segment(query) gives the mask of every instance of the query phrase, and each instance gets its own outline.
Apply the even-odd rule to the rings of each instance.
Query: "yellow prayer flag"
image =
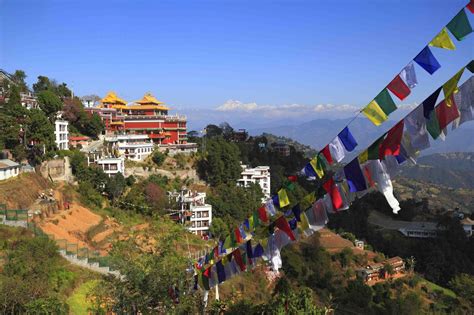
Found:
[[[303,232],[309,229],[309,222],[305,212],[301,212],[300,217],[301,220],[300,225]]]
[[[278,196],[280,207],[281,208],[282,208],[290,204],[290,203],[286,190],[282,188],[278,192]]]
[[[449,108],[452,105],[451,102],[450,96],[454,93],[458,91],[458,89],[457,85],[462,75],[465,68],[464,67],[450,79],[443,85],[443,91],[445,96],[446,104]]]
[[[446,27],[444,27],[441,32],[437,34],[429,44],[429,46],[431,46],[445,49],[452,50],[456,49],[456,48],[449,35],[447,31]]]
[[[324,175],[324,170],[323,163],[320,159],[319,155],[318,155],[310,161],[311,166],[312,166],[319,178],[322,178]]]
[[[373,101],[368,104],[362,111],[365,116],[373,123],[377,126],[381,125],[380,124],[388,119],[388,117],[374,99]]]
[[[301,208],[305,209],[311,206],[316,200],[316,196],[314,192],[312,192],[305,196],[300,203]]]
[[[368,151],[367,149],[365,150],[358,156],[359,164],[360,164],[364,163],[368,161]]]

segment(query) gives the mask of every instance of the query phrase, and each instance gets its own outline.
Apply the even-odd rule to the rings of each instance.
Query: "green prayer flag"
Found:
[[[284,184],[287,189],[291,191],[294,191],[295,187],[294,183],[290,181],[287,180],[286,179]]]
[[[232,230],[230,233],[230,238],[231,248],[235,248],[237,244],[235,237],[235,234]]]
[[[201,277],[201,281],[205,290],[210,290],[209,282],[209,278],[205,276],[202,274],[199,276]]]
[[[231,240],[230,236],[227,236],[225,240],[223,245],[225,249],[231,248],[232,246]]]
[[[449,29],[449,30],[454,36],[459,41],[463,40],[465,37],[473,31],[466,14],[464,8],[445,26]]]
[[[258,212],[256,210],[254,211],[253,212],[253,220],[254,228],[258,227],[260,224]]]
[[[441,130],[440,128],[438,119],[436,114],[434,110],[430,112],[430,118],[427,122],[427,129],[430,134],[432,138],[436,140],[440,135],[441,134]]]
[[[387,116],[391,113],[397,109],[395,103],[389,93],[386,87],[383,91],[378,94],[375,98],[375,100],[380,107]]]
[[[380,146],[384,139],[386,134],[384,134],[376,140],[368,149],[368,160],[374,160],[379,159],[379,152]]]

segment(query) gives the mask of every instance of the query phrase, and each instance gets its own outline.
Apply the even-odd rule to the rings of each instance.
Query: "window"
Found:
[[[110,170],[117,170],[118,168],[116,164],[111,164],[110,166]]]
[[[197,227],[201,227],[201,221],[200,221],[195,222],[197,223]]]

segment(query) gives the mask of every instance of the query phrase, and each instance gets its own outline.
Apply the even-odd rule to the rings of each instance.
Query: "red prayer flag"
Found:
[[[287,221],[284,216],[280,216],[274,223],[275,223],[275,226],[287,234],[292,241],[295,241],[296,239]]]
[[[379,159],[382,160],[385,156],[392,155],[399,155],[400,153],[401,142],[403,134],[404,124],[404,120],[402,120],[389,130],[386,137],[381,144],[379,148]]]
[[[240,233],[240,232],[239,228],[235,228],[235,232],[236,242],[238,243],[242,243],[243,241],[243,239]]]
[[[295,175],[290,175],[292,176],[288,176],[288,180],[291,182],[297,182],[297,176]]]
[[[213,249],[214,253],[214,257],[218,258],[219,257],[219,253],[218,246],[217,246]]]
[[[239,266],[242,272],[246,270],[246,266],[243,261],[240,251],[241,250],[237,248],[233,253],[233,256],[236,262]]]
[[[259,219],[263,222],[267,222],[268,220],[267,211],[266,213],[266,208],[265,206],[261,206],[258,210],[259,215]]]
[[[375,186],[375,182],[373,180],[369,169],[368,166],[365,166],[363,170],[364,172],[364,174],[368,182],[370,187],[374,187]]]
[[[326,145],[321,152],[324,156],[327,161],[330,165],[334,163],[333,162],[329,147],[329,145]]]
[[[436,114],[438,119],[440,130],[444,129],[450,123],[459,117],[459,112],[457,107],[455,103],[453,95],[450,95],[450,102],[451,106],[447,106],[446,101],[447,100],[443,100],[436,108]]]
[[[212,267],[212,266],[208,267],[203,273],[203,275],[207,277],[208,279],[210,275],[210,271]]]
[[[470,3],[467,4],[466,7],[471,13],[474,13],[474,0],[471,0]]]
[[[331,198],[332,203],[333,207],[336,211],[342,207],[343,203],[342,198],[333,178],[331,178],[323,184],[323,188],[324,188]]]
[[[409,88],[399,75],[397,75],[389,84],[387,87],[389,90],[401,100],[404,100],[411,92],[410,88]]]

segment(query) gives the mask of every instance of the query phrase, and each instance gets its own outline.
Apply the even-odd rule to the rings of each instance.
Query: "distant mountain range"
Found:
[[[346,126],[349,120],[345,119],[332,120],[328,119],[318,119],[300,124],[291,124],[268,127],[261,127],[248,130],[250,135],[259,135],[263,133],[268,133],[293,139],[303,144],[310,145],[316,149],[320,149],[334,138],[340,130]],[[423,151],[423,155],[441,152],[474,152],[474,122],[469,122],[464,124],[459,128],[453,131],[449,130],[445,143],[442,140],[432,141],[432,147],[427,150]],[[374,126],[366,118],[356,118],[350,125],[350,129],[359,144],[357,149],[361,150],[366,148],[382,134],[396,123],[393,121],[388,121],[378,127]]]

